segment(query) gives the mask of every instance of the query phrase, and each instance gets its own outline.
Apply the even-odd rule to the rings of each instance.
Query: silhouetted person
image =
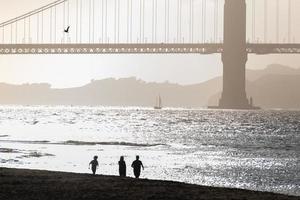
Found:
[[[119,163],[118,161],[119,167],[119,175],[122,177],[126,177],[126,162],[124,160],[124,156],[121,156],[120,159]]]
[[[144,167],[142,163],[139,159],[139,156],[136,156],[136,160],[134,161],[133,162],[131,166],[132,167],[134,172],[135,178],[139,178],[141,170],[141,166],[142,167],[144,171]]]
[[[89,168],[91,164],[92,167],[93,168],[91,168],[94,176],[99,165],[98,160],[97,162],[98,156],[94,156],[94,158],[89,164]]]
[[[68,26],[67,29],[64,30],[65,33],[69,33],[70,26]]]

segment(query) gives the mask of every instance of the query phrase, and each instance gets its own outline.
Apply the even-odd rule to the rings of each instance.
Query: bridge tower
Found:
[[[251,109],[252,107],[249,103],[246,95],[245,82],[246,84],[245,75],[245,71],[247,59],[246,44],[246,4],[245,0],[225,0],[224,15],[224,43],[222,56],[223,68],[223,90],[221,98],[219,101],[219,108],[230,109]]]

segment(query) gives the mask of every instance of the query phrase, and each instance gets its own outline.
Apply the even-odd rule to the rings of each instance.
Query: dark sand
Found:
[[[169,200],[173,199],[180,200],[209,199],[239,199],[244,200],[249,199],[261,200],[266,199],[273,200],[284,199],[299,200],[299,197],[294,197],[277,194],[234,189],[216,188],[166,181],[148,180],[142,179],[138,180],[131,178],[122,178],[110,176],[94,176],[86,174],[80,174],[56,172],[32,170],[14,169],[0,168],[0,200],[36,200],[57,200],[61,199],[68,200],[82,200],[86,199],[97,200],[104,200],[108,199],[112,200],[136,200],[153,199]]]

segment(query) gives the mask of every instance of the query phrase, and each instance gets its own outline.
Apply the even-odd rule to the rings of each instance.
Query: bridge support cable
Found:
[[[264,0],[264,43],[267,43],[268,41],[268,0]]]

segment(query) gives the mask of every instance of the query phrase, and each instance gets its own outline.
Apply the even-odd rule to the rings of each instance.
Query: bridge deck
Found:
[[[153,44],[147,43],[149,44],[0,44],[0,54],[69,54],[191,54],[189,53],[198,54],[208,54],[223,53],[223,44],[212,43],[202,44],[166,44],[162,43],[158,44]],[[246,44],[246,51],[251,54],[300,54],[300,44]]]

